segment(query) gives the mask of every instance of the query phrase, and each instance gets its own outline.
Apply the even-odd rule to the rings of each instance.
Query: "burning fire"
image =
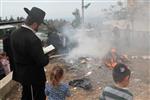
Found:
[[[106,67],[110,68],[108,69],[113,69],[117,63],[123,63],[127,61],[129,61],[128,56],[126,54],[120,55],[119,55],[116,49],[114,48],[112,48],[108,54],[104,57],[103,61]]]

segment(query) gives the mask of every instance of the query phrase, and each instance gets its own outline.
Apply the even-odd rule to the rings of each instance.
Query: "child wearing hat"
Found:
[[[119,63],[117,64],[116,65],[113,70],[112,77],[113,75],[113,79],[115,83],[115,85],[111,86],[109,86],[105,87],[102,93],[102,95],[101,95],[99,100],[133,100],[133,96],[132,94],[127,88],[129,84],[129,81],[131,72],[126,65]]]

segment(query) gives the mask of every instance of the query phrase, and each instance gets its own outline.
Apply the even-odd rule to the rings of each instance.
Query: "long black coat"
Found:
[[[44,66],[48,64],[49,60],[48,61],[48,56],[44,55],[44,53],[42,49],[42,44],[39,38],[30,30],[26,28],[22,27],[21,28],[17,30],[11,34],[11,50],[12,48],[14,58],[15,66],[13,73],[13,80],[17,81],[21,83],[27,83],[32,84],[36,83],[37,84],[41,84],[46,81],[45,73],[44,70]]]

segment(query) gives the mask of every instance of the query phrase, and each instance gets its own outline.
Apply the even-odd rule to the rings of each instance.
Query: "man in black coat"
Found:
[[[44,66],[46,66],[47,65],[49,61],[48,56],[44,54],[42,47],[42,44],[40,40],[35,34],[38,30],[38,28],[43,21],[45,16],[45,12],[42,10],[36,7],[34,7],[30,10],[29,10],[26,8],[24,8],[24,9],[28,15],[25,21],[25,24],[20,28],[11,34],[11,48],[13,52],[14,60],[15,65],[13,73],[13,80],[20,82],[23,87],[22,96],[21,100],[45,100],[46,97],[44,92],[45,86],[46,76],[45,78]]]

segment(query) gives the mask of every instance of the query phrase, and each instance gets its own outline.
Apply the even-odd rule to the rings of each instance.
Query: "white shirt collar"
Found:
[[[30,27],[25,24],[24,24],[21,26],[30,30],[34,33],[36,33],[36,31],[35,31]]]

